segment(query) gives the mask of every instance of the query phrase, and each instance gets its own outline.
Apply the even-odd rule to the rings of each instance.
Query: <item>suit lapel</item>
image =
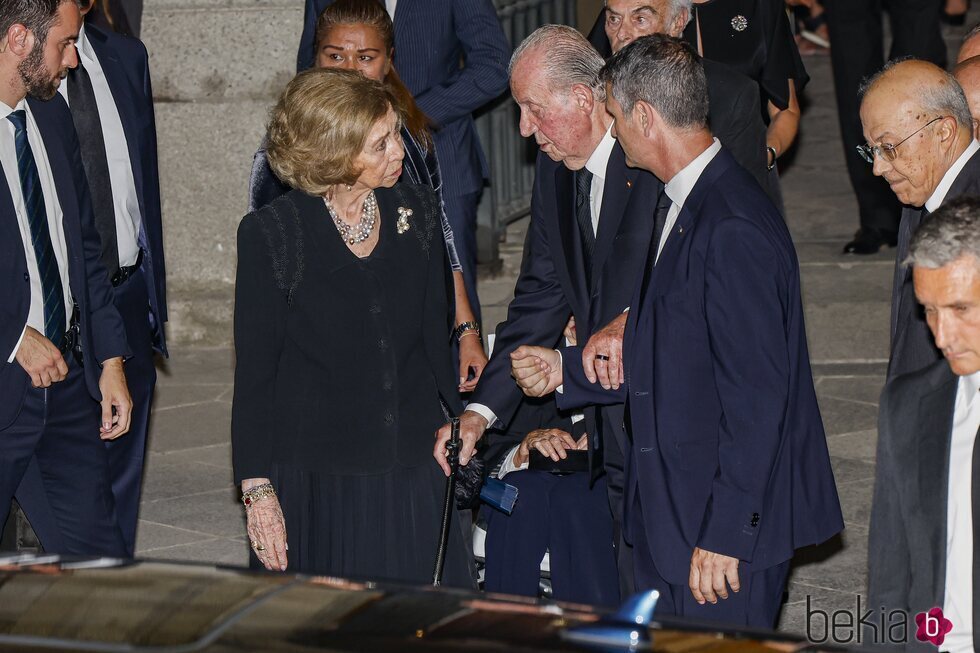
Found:
[[[980,151],[978,151],[968,160],[952,184],[944,199],[944,204],[950,200],[960,197],[968,193],[973,185],[980,177]]]
[[[949,458],[957,382],[957,377],[950,372],[944,361],[942,367],[944,373],[939,387],[921,398],[918,406],[915,435],[917,439],[916,454],[919,510],[924,520],[923,527],[932,550],[940,553],[933,557],[933,593],[941,604],[944,594],[946,558],[947,499],[948,494]]]
[[[626,212],[626,208],[632,195],[631,190],[639,173],[637,169],[631,169],[626,165],[624,152],[617,142],[611,154],[607,165],[598,224],[593,262],[593,283],[597,282],[600,272],[603,268]]]

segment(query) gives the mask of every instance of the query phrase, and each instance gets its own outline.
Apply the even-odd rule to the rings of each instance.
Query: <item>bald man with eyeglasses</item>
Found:
[[[953,76],[934,64],[918,60],[905,60],[889,64],[862,85],[860,115],[866,144],[857,147],[860,155],[872,166],[874,174],[885,179],[900,202],[904,205],[898,235],[898,246],[892,298],[888,379],[924,368],[942,358],[932,339],[922,311],[915,298],[910,271],[903,263],[908,256],[911,237],[922,222],[945,202],[966,195],[980,194],[980,144],[974,139],[972,117],[964,92]]]

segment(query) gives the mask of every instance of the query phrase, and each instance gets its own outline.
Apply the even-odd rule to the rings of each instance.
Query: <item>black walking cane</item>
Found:
[[[434,568],[432,586],[437,587],[441,586],[449,537],[456,483],[456,475],[458,468],[461,444],[460,431],[460,423],[458,418],[451,418],[451,437],[447,444],[447,458],[451,471],[446,481],[446,487],[438,548]]]

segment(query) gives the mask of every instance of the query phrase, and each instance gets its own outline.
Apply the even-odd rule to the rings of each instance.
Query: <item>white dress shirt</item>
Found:
[[[952,622],[954,628],[947,635],[941,649],[950,653],[965,653],[973,651],[973,582],[972,458],[977,432],[980,427],[980,371],[970,375],[960,377],[956,393],[950,449],[947,506],[945,596],[943,608],[944,616]]]
[[[606,172],[610,155],[615,145],[616,139],[611,135],[612,124],[610,126],[590,156],[585,166],[593,175],[590,191],[590,205],[592,217],[593,233],[597,233]],[[487,420],[488,426],[492,426],[497,420],[496,414],[490,407],[477,403],[469,403],[465,409],[475,412]],[[508,455],[505,459],[509,460],[512,456]]]
[[[138,236],[141,223],[139,204],[127,142],[117,107],[100,63],[88,39],[83,24],[76,43],[79,59],[91,78],[105,143],[110,185],[112,189],[119,265],[124,268],[135,264],[139,253]],[[61,83],[59,91],[68,103],[68,81],[67,76]]]
[[[940,183],[934,192],[926,202],[925,207],[930,213],[935,212],[943,203],[952,185],[966,164],[970,159],[980,148],[980,143],[973,139],[968,147],[945,173]]]
[[[714,137],[713,144],[692,161],[665,184],[665,192],[672,204],[668,212],[658,246],[656,260],[658,260],[661,252],[685,202],[704,170],[721,149],[721,142]]]
[[[394,20],[397,4],[397,0],[385,0],[384,4],[389,15],[393,22]]]
[[[44,320],[43,297],[40,275],[34,250],[17,161],[14,125],[6,118],[15,110],[0,101],[0,161],[13,203],[24,246],[30,280],[31,299],[27,322],[13,350],[6,361],[12,364],[28,326],[44,334]],[[67,247],[63,229],[63,215],[56,187],[44,144],[29,106],[24,99],[17,104],[16,110],[25,110],[28,139],[35,161],[42,191],[51,241],[60,272],[66,313],[66,326],[70,322],[72,302],[69,279]],[[19,280],[4,280],[8,283],[20,282]]]

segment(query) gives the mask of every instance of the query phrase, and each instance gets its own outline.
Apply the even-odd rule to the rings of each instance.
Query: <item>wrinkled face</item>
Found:
[[[551,89],[546,82],[540,66],[536,65],[538,58],[534,53],[528,53],[515,66],[511,80],[512,95],[520,110],[520,134],[525,137],[533,137],[541,150],[554,161],[563,162],[568,169],[577,170],[583,168],[594,148],[590,138],[591,126],[590,112],[582,109],[574,93],[569,90]]]
[[[397,182],[401,174],[404,149],[400,134],[400,119],[390,107],[387,114],[372,127],[366,139],[364,147],[354,163],[361,171],[357,184],[368,188],[391,187]]]
[[[609,40],[613,54],[637,38],[651,34],[662,33],[677,37],[685,26],[676,24],[677,20],[671,20],[671,4],[669,0],[606,0],[605,32]]]
[[[19,64],[17,69],[29,97],[49,101],[57,92],[61,81],[67,74],[69,69],[78,66],[77,52],[75,46],[81,24],[81,15],[74,0],[66,0],[60,4],[54,21],[48,32],[45,43],[40,44],[32,34],[31,38],[35,42],[31,51]]]
[[[378,31],[369,25],[361,24],[346,24],[335,26],[328,31],[319,43],[316,65],[320,68],[342,68],[359,71],[366,77],[378,81],[383,81],[391,67],[391,54],[387,49]]]
[[[935,269],[915,267],[913,271],[914,288],[918,301],[923,305],[927,322],[933,334],[937,347],[941,349],[952,371],[958,375],[968,375],[980,370],[980,262],[973,256],[965,255],[942,267]]]
[[[929,125],[897,147],[895,160],[890,162],[877,155],[872,166],[874,174],[885,179],[899,200],[904,204],[918,207],[924,205],[939,184],[946,170],[940,134],[941,130],[948,130],[948,124],[953,119],[943,119]],[[924,112],[913,99],[907,96],[897,96],[888,89],[872,89],[862,103],[860,113],[865,139],[871,146],[885,144],[896,145],[938,116]]]

